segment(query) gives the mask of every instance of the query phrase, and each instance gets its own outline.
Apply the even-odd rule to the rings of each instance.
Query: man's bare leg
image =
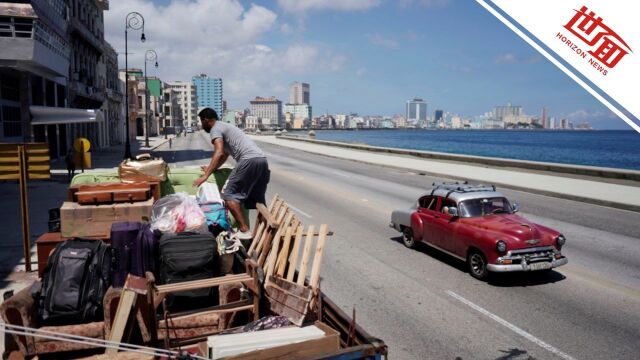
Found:
[[[239,231],[244,232],[249,230],[249,228],[245,221],[243,213],[239,202],[232,200],[226,200],[225,204],[233,216],[236,220],[239,226]]]

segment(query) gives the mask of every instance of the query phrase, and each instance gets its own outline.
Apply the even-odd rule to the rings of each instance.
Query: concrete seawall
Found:
[[[287,136],[253,136],[254,140],[298,150],[338,158],[410,171],[421,175],[428,174],[446,179],[467,181],[492,184],[502,187],[593,204],[640,212],[640,172],[631,170],[577,166],[548,163],[479,157],[376,147],[363,145],[324,141]]]
[[[436,160],[440,160],[479,164],[500,167],[518,168],[541,171],[547,171],[565,174],[582,175],[605,178],[630,180],[635,181],[640,181],[640,171],[623,169],[600,167],[541,162],[500,158],[453,154],[448,153],[381,147],[366,145],[311,139],[305,137],[284,135],[279,137],[285,139],[312,143],[358,150],[382,153],[403,155]]]

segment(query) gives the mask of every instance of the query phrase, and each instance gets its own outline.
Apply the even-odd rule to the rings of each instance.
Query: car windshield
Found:
[[[507,199],[503,197],[497,197],[493,198],[481,198],[462,201],[459,206],[460,216],[463,217],[477,217],[495,214],[512,214],[513,210]]]

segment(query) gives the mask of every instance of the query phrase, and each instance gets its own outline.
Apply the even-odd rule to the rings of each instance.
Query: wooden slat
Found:
[[[308,268],[309,260],[311,249],[313,242],[313,234],[315,230],[314,225],[310,225],[307,232],[307,236],[305,239],[305,244],[302,256],[301,261],[300,269],[298,273],[298,277],[296,283],[299,285],[304,285],[305,278],[307,269]]]
[[[298,226],[299,222],[298,218],[294,218],[292,225],[287,227],[283,241],[282,247],[278,255],[276,263],[276,269],[277,267],[276,274],[283,277],[286,266],[288,257],[289,257],[290,247],[291,241],[293,234],[294,229]]]
[[[313,297],[313,293],[309,287],[301,286],[293,282],[291,282],[276,276],[271,276],[271,284],[280,288],[298,297],[309,300]]]
[[[320,227],[319,233],[320,233],[316,247],[315,255],[313,261],[313,265],[311,273],[309,285],[310,285],[314,292],[316,291],[320,276],[320,270],[323,257],[324,247],[328,231],[328,225],[323,223]]]
[[[47,164],[43,165],[28,165],[27,170],[30,172],[44,171],[48,171],[50,170],[50,166]]]
[[[156,292],[160,294],[186,290],[212,287],[227,284],[239,282],[251,281],[254,279],[247,274],[239,274],[235,275],[230,275],[221,277],[206,279],[170,284],[160,285],[156,286]]]
[[[303,235],[304,229],[302,225],[299,225],[297,229],[296,235],[291,253],[289,260],[289,266],[286,279],[289,281],[293,281],[293,279],[296,269],[299,250]]]
[[[302,325],[307,314],[302,313],[290,308],[283,304],[277,301],[270,299],[270,310],[275,313],[288,318],[290,321],[298,326]]]
[[[123,340],[123,336],[134,304],[137,298],[137,293],[131,290],[123,289],[120,298],[113,324],[108,340],[114,342],[120,342]],[[108,348],[105,353],[108,355],[113,355],[118,352],[118,348]]]
[[[260,240],[261,239],[265,224],[261,221],[260,223],[256,222],[257,226],[255,233],[253,235],[253,240],[248,251],[249,255],[254,250],[257,244]]]
[[[278,250],[281,239],[284,234],[284,230],[289,226],[294,217],[294,215],[291,211],[286,217],[283,223],[279,218],[277,222],[281,224],[278,228],[275,235],[271,241],[271,245],[263,249],[263,252],[259,260],[259,263],[262,267],[268,256],[269,261],[265,269],[265,273],[267,276],[271,274],[275,267],[276,260],[279,252]],[[260,261],[264,257],[265,259],[264,261]]]
[[[304,299],[296,296],[292,294],[288,293],[284,290],[272,284],[268,284],[270,285],[266,285],[265,290],[267,296],[271,301],[275,301],[301,314],[305,314],[309,305],[309,299]]]
[[[265,261],[271,247],[271,243],[275,235],[274,232],[277,233],[281,227],[278,226],[274,228],[268,227],[267,235],[262,242],[258,244],[257,253],[259,254],[258,261],[259,266],[264,266]],[[278,215],[276,219],[277,224],[281,224],[285,215],[288,210],[288,206],[284,205],[286,206],[281,206]]]
[[[10,174],[0,174],[0,180],[19,180],[20,177],[19,174],[14,174],[8,173]]]
[[[266,207],[262,204],[256,204],[256,209],[266,221],[267,225],[273,228],[277,227],[278,224]]]
[[[5,172],[19,172],[20,170],[20,166],[18,165],[2,165],[4,166],[0,166],[0,171]]]
[[[273,198],[270,205],[269,206],[268,210],[270,211],[268,212],[272,212],[276,201],[279,199],[279,195],[280,194],[276,193]]]

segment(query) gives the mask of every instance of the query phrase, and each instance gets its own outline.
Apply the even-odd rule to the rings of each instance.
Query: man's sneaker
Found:
[[[251,240],[253,237],[252,232],[249,230],[243,232],[241,231],[239,231],[234,234],[238,239],[243,240]]]

